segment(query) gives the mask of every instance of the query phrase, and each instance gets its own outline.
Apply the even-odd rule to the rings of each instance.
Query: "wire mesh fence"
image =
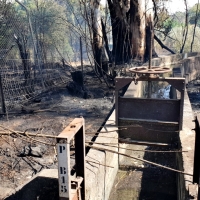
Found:
[[[15,60],[8,59],[0,63],[1,67],[1,81],[3,92],[6,110],[9,111],[17,105],[21,105],[31,99],[53,87],[61,85],[69,81],[69,75],[65,73],[69,71],[68,67],[63,66],[60,64],[51,63],[43,64],[39,70],[37,66],[32,64],[30,60],[26,60],[29,64],[29,70],[24,70],[22,64],[19,59]]]
[[[80,40],[81,34],[75,34],[74,30],[69,30],[69,24],[66,23],[65,16],[60,14],[62,10],[64,14],[62,1],[41,1],[41,5],[36,5],[35,9],[33,9],[33,5],[29,5],[29,2],[25,1],[16,2],[4,0],[0,2],[0,81],[1,109],[4,113],[6,111],[8,112],[16,106],[20,106],[29,100],[46,91],[53,87],[64,84],[70,80],[69,72],[74,68],[70,65],[75,62],[80,62]],[[83,56],[86,61],[88,61],[88,45],[85,38],[82,40],[83,46]],[[37,6],[41,6],[41,11],[37,10]],[[48,5],[49,13],[45,10]],[[33,10],[30,12],[29,8]],[[56,13],[54,9],[57,9]]]

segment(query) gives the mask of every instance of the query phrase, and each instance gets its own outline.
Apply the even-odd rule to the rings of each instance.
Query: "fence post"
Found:
[[[80,36],[80,50],[81,62],[82,76],[82,80],[83,78],[83,58],[82,45],[82,38]]]
[[[57,138],[57,148],[58,168],[58,172],[59,192],[59,199],[62,200],[85,200],[85,134],[84,119],[82,118],[75,118],[64,130],[64,131],[59,134]],[[76,177],[72,176],[71,177],[70,156],[70,147],[71,143],[74,138],[75,146],[75,165]]]
[[[0,75],[0,91],[1,99],[2,113],[5,114],[6,112],[5,100],[3,90],[2,82],[1,73]]]

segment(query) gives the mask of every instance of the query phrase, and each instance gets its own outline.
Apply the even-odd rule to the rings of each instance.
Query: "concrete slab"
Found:
[[[45,200],[59,200],[58,189],[58,173],[57,169],[44,169],[30,180],[28,181],[23,185],[18,187],[14,190],[10,191],[4,195],[3,196],[1,193],[2,197],[1,199],[10,200],[34,200],[38,199]]]

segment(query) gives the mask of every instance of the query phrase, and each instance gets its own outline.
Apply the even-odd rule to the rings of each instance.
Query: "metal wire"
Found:
[[[23,21],[18,15],[21,12],[27,13],[23,10],[11,8],[12,4],[0,2],[0,16],[1,14],[0,23],[0,74],[2,81],[2,88],[5,101],[5,106],[7,112],[17,106],[21,106],[29,100],[50,89],[67,83],[71,78],[69,72],[72,68],[70,67],[74,61],[77,61],[76,57],[80,57],[79,45],[75,44],[71,46],[73,56],[68,55],[63,49],[63,45],[57,43],[49,36],[52,42],[51,47],[40,44],[36,39],[38,37],[37,33],[33,32],[38,48],[37,52],[35,52],[33,39],[31,37],[31,31],[29,28],[30,19],[37,19],[31,11],[29,17],[26,13],[23,17]],[[71,35],[73,35],[73,40],[75,37],[80,38],[80,35],[74,34],[74,30],[68,30],[67,22],[62,21],[66,24],[66,33],[71,31]],[[84,57],[86,57],[86,47],[88,50],[88,45],[86,45],[86,39],[82,41],[83,45]],[[26,54],[26,59],[22,59],[21,50],[20,52],[19,44],[23,45],[22,46],[23,53]],[[41,28],[39,23],[33,24],[39,27],[34,28],[37,30]],[[48,39],[47,36],[43,35],[43,40]],[[36,54],[41,54],[36,58]],[[66,39],[66,34],[64,39]],[[25,62],[26,68],[24,65]]]

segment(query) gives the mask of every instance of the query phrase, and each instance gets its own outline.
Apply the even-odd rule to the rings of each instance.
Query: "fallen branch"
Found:
[[[111,168],[115,168],[113,166],[109,166],[107,165],[101,164],[97,162],[86,160],[86,162],[94,163],[100,165]]]
[[[92,132],[85,132],[86,135],[94,134],[103,133],[107,133],[116,132],[121,130],[125,130],[128,128],[120,128],[122,129],[118,129],[110,131],[106,131]]]
[[[124,156],[137,160],[153,165],[158,167],[166,169],[172,171],[182,174],[189,175],[189,176],[193,176],[193,174],[186,173],[182,171],[174,169],[169,167],[164,166],[160,164],[159,164],[149,161],[139,158],[132,156],[122,153],[117,152],[112,150],[99,147],[96,147],[92,145],[85,145],[88,147],[101,151],[106,151],[120,155]]]
[[[89,141],[84,142],[87,143],[91,144],[91,143],[105,146],[112,147],[116,147],[120,149],[122,149],[134,151],[148,152],[159,153],[176,153],[189,152],[187,151],[170,151],[172,150],[166,151],[162,151],[148,150],[140,150],[128,148],[116,146],[113,145],[117,145],[121,143],[101,143]]]
[[[25,140],[27,139],[21,138],[21,139],[27,142],[33,142],[38,143],[36,142],[52,146],[55,146],[55,144],[52,144],[48,143],[38,140],[35,139],[29,136],[34,136],[36,137],[40,134],[31,134],[30,132],[30,134],[26,132],[21,132],[12,130],[8,128],[4,127],[1,125],[0,126],[0,127],[4,129],[5,130],[7,130],[11,133],[7,133],[6,135],[10,135],[14,133],[15,134],[21,137],[21,136],[25,136],[29,138],[30,139],[32,140],[30,141]],[[46,135],[42,134],[39,135],[43,135],[40,137],[47,137]],[[57,136],[54,136],[55,139]],[[52,137],[51,135],[50,137]]]

